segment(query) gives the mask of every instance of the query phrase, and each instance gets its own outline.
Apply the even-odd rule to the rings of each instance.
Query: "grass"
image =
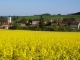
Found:
[[[44,16],[42,17],[46,20],[51,20],[52,19],[53,20],[63,18],[75,18],[80,20],[80,15],[56,15],[54,16]],[[24,18],[29,19],[39,19],[41,17],[39,16],[19,16],[19,20],[24,17]]]

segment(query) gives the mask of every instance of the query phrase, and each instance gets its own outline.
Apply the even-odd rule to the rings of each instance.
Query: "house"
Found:
[[[18,21],[17,24],[22,27],[28,26],[29,24],[29,22],[27,21]]]
[[[53,20],[51,24],[52,26],[55,25],[60,25],[62,22],[62,20]]]
[[[39,26],[39,20],[33,20],[32,22],[32,26]]]
[[[45,20],[43,23],[43,25],[47,26],[52,25],[49,23],[52,23],[48,20]]]
[[[7,25],[8,25],[8,22],[3,20],[0,21],[0,26]]]
[[[77,28],[80,29],[80,22],[72,22],[70,25],[71,29],[75,30],[73,29]]]
[[[58,24],[57,23],[56,19],[55,21],[54,19],[51,24],[51,26]]]
[[[67,21],[65,21],[63,20],[61,24],[64,26],[68,25]]]
[[[24,23],[20,21],[19,22],[15,22],[20,26],[25,26],[25,23]]]
[[[8,29],[8,22],[6,21],[2,21],[1,19],[0,24],[0,28],[3,28]]]
[[[21,23],[20,26],[25,27],[26,25],[27,24]]]
[[[46,25],[48,21],[46,20],[42,23],[45,25]]]
[[[12,20],[11,22],[11,17],[9,15],[8,20],[0,20],[0,28],[3,28],[8,29],[9,27],[10,25],[11,27]]]
[[[63,25],[63,26],[67,25],[71,26],[70,25],[73,21],[74,20],[69,20],[57,19],[59,20],[54,20],[51,25]]]

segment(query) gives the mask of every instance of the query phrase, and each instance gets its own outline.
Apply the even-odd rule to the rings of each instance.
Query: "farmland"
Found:
[[[32,31],[26,30],[28,31],[24,30],[0,30],[0,60],[80,60],[80,32],[57,32],[41,31]]]
[[[52,20],[56,19],[65,18],[73,18],[80,19],[80,15],[53,15],[49,16],[45,15],[43,16],[44,20],[51,20],[52,18]],[[17,20],[21,20],[22,18],[31,19],[40,19],[40,16],[19,16],[19,19]]]

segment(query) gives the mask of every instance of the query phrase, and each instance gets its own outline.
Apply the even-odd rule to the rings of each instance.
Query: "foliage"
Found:
[[[54,31],[58,31],[59,26],[55,24],[53,27],[54,29]]]
[[[12,26],[9,27],[9,29],[13,29],[14,30],[19,29],[19,26],[15,21]]]
[[[70,26],[69,25],[65,25],[65,31],[71,31],[72,30]]]
[[[12,20],[14,21],[19,19],[19,16],[12,16]]]
[[[43,24],[44,20],[41,14],[40,18],[39,27],[42,28],[43,28]]]
[[[1,16],[0,15],[0,20],[5,20],[6,22],[7,18],[8,17]]]
[[[80,15],[80,12],[76,12],[78,13],[73,13],[70,15]]]
[[[29,24],[32,23],[32,20],[30,19],[28,20]]]
[[[64,25],[60,24],[58,30],[60,31],[64,31]]]
[[[51,22],[49,21],[47,21],[46,26],[51,26]]]
[[[62,14],[58,14],[56,15],[60,15]]]
[[[45,16],[51,16],[51,14],[47,13],[41,15]]]
[[[27,19],[26,18],[22,18],[21,21],[26,21]]]
[[[77,19],[72,17],[70,18],[63,18],[63,21],[71,21],[69,20],[75,21]]]

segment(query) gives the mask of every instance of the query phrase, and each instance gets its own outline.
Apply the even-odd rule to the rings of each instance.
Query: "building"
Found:
[[[10,15],[8,18],[8,20],[0,20],[0,28],[3,28],[8,29],[12,22],[11,19]]]
[[[56,25],[58,25],[59,21],[58,23],[58,20],[53,20],[51,24],[51,26]]]
[[[72,22],[70,25],[71,29],[75,30],[74,29],[76,28],[80,29],[80,23],[78,22]]]
[[[34,20],[33,22],[32,20],[32,26],[39,26],[39,21],[38,20]]]
[[[0,26],[8,25],[8,22],[3,20],[0,21]]]
[[[18,25],[22,27],[25,27],[29,25],[29,22],[27,21],[21,21],[17,22]]]

